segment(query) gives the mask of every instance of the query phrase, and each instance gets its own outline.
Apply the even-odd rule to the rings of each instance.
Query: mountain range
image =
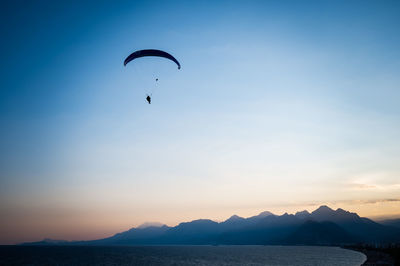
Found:
[[[267,211],[251,217],[245,218],[234,215],[222,222],[217,222],[207,219],[202,219],[181,223],[174,227],[153,223],[128,230],[107,238],[88,241],[57,241],[46,239],[40,242],[24,243],[24,245],[272,245],[276,244],[283,245],[338,245],[368,243],[400,243],[400,229],[395,221],[379,223],[342,209],[333,210],[326,206],[321,206],[313,212],[304,211],[291,214],[275,215]]]

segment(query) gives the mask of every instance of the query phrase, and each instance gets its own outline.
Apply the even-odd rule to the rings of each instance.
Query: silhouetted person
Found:
[[[146,100],[147,100],[150,105],[151,103],[151,97],[148,95],[147,94]]]

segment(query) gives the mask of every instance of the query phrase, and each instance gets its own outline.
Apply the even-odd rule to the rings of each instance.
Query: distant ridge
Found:
[[[251,217],[245,218],[234,215],[222,222],[217,222],[207,219],[200,219],[189,222],[183,222],[176,226],[169,227],[160,223],[146,223],[140,226],[107,238],[89,241],[69,241],[43,239],[43,241],[28,243],[23,245],[182,245],[208,245],[223,244],[262,245],[269,244],[292,245],[334,245],[368,243],[400,243],[400,228],[392,225],[397,225],[397,221],[391,221],[391,226],[381,224],[342,209],[334,210],[324,205],[311,212],[303,211],[291,214],[276,215],[267,211]]]
[[[396,219],[390,219],[381,221],[380,223],[384,225],[391,226],[395,227],[400,228],[400,218]]]
[[[64,240],[57,240],[46,238],[40,241],[34,242],[30,242],[22,243],[22,245],[46,245],[44,246],[53,245],[67,245],[71,243],[73,243],[72,242]]]

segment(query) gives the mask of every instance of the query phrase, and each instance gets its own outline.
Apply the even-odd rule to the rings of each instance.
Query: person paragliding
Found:
[[[166,52],[160,50],[150,49],[145,49],[147,50],[142,50],[136,51],[129,55],[124,61],[124,66],[125,66],[130,62],[135,59],[143,57],[153,56],[158,57],[162,57],[170,60],[174,62],[178,67],[179,70],[181,67],[180,63],[177,60],[177,59],[170,54]]]
[[[146,49],[144,50],[139,50],[134,52],[127,57],[124,61],[124,66],[125,66],[130,62],[138,58],[152,56],[156,57],[160,57],[168,59],[172,61],[177,65],[180,70],[181,66],[177,59],[170,54],[166,52],[160,50],[152,49]],[[150,105],[151,103],[151,97],[152,95],[147,94],[146,99],[146,100]],[[155,81],[158,82],[158,78],[156,78]]]

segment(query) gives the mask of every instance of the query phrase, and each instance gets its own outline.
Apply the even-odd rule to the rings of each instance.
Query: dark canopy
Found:
[[[149,56],[153,56],[162,57],[169,59],[176,63],[178,66],[178,70],[181,67],[179,62],[170,54],[166,52],[160,50],[152,49],[147,49],[143,50],[139,50],[134,52],[127,57],[124,62],[124,66],[125,66],[131,61],[137,58]]]

